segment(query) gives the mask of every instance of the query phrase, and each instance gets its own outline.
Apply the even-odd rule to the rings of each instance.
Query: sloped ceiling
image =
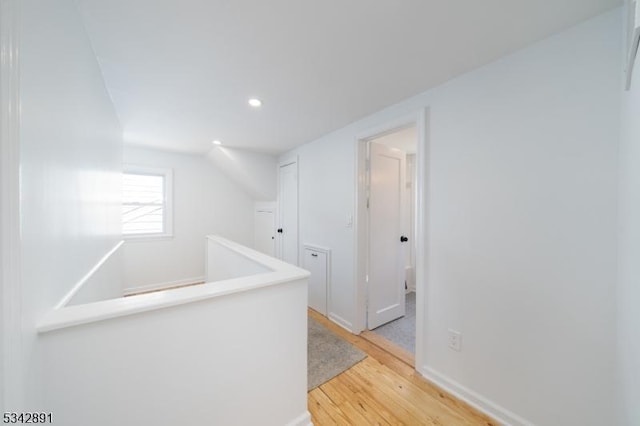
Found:
[[[621,0],[490,0],[462,1],[439,0],[321,0],[77,0],[102,70],[104,77],[125,131],[125,141],[157,148],[191,152],[207,152],[213,139],[219,139],[227,146],[271,153],[278,153],[309,141],[389,105],[437,85],[531,43],[621,4]],[[254,96],[263,100],[264,106],[257,111],[247,105],[247,99]]]

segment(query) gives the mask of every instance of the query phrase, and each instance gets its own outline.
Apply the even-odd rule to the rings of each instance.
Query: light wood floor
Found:
[[[402,359],[392,355],[381,341],[382,347],[359,336],[354,335],[341,328],[313,310],[309,310],[309,316],[325,326],[366,353],[368,357],[345,372],[308,393],[308,406],[315,426],[335,425],[435,425],[441,426],[474,425],[496,426],[496,422],[422,378],[409,363],[412,359]]]
[[[158,289],[138,291],[131,293],[125,294],[124,297],[127,297],[139,295],[152,293],[165,291],[166,290],[171,290],[175,289],[188,287],[205,284],[204,280],[201,282],[191,283],[172,286],[160,288]]]

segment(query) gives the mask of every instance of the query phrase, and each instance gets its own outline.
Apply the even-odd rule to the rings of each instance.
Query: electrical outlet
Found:
[[[450,329],[448,331],[449,334],[448,345],[450,349],[460,352],[461,350],[461,342],[462,336],[460,332]]]

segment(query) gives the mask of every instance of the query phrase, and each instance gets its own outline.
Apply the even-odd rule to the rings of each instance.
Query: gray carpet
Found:
[[[416,300],[414,291],[406,294],[406,312],[404,317],[392,321],[377,328],[372,331],[415,355]]]
[[[335,334],[319,323],[311,318],[308,318],[308,390],[311,390],[331,379],[354,365],[366,357],[366,354]]]

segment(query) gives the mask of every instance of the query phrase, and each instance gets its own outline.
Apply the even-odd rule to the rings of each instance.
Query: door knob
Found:
[[[400,239],[401,242],[407,242],[408,240],[409,239],[405,236],[401,236]]]
[[[282,228],[278,228],[277,231],[279,233],[283,233],[283,229]]]

